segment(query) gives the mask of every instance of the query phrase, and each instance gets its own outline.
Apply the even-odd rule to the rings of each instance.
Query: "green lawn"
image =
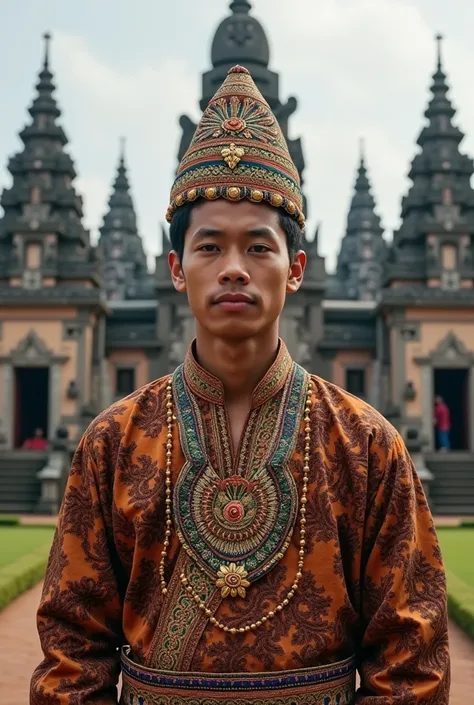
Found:
[[[26,590],[33,586],[43,578],[54,533],[54,526],[0,526],[0,610]]]
[[[36,551],[44,546],[50,547],[54,534],[54,527],[46,526],[35,527],[23,526],[0,526],[0,573],[4,567],[9,565],[21,558]]]
[[[452,529],[446,528],[438,528],[438,534],[446,567],[448,592],[448,608],[451,617],[474,641],[474,528],[461,527]]]
[[[438,528],[437,532],[441,544],[443,559],[446,565],[447,569],[459,578],[463,582],[474,590],[474,528]]]

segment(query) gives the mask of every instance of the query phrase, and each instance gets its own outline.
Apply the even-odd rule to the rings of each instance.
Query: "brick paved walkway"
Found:
[[[35,612],[41,595],[41,585],[38,585],[19,598],[0,613],[0,704],[5,705],[28,705],[29,680],[32,672],[41,659],[41,654],[35,621]],[[472,700],[474,689],[474,643],[455,625],[451,625],[450,632],[452,663],[452,688],[450,705],[465,705]]]

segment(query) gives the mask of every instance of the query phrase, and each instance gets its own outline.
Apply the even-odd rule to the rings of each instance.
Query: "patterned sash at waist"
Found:
[[[230,705],[255,705],[259,703],[267,703],[273,705],[352,705],[355,700],[355,659],[351,658],[329,665],[281,672],[228,674],[186,673],[151,669],[136,664],[129,657],[131,647],[125,647],[122,651],[122,664],[123,686],[120,704],[125,705],[216,705],[221,702]]]

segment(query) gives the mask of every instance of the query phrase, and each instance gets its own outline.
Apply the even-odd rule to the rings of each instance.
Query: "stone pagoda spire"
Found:
[[[144,291],[150,283],[145,252],[137,227],[137,219],[131,194],[125,161],[125,139],[121,138],[121,143],[117,173],[108,205],[109,209],[105,216],[100,232],[99,245],[104,255],[104,276],[107,298],[111,300],[119,300],[139,298],[144,295]]]
[[[373,197],[365,163],[364,143],[361,139],[360,148],[360,158],[355,187],[348,214],[346,232],[342,240],[336,268],[336,282],[340,291],[340,295],[345,298],[363,300],[370,300],[375,298],[380,290],[383,267],[386,256],[386,248],[379,216],[375,212],[375,202]]]
[[[71,156],[64,150],[67,139],[62,127],[57,122],[60,112],[53,93],[55,89],[49,56],[51,36],[47,32],[44,36],[44,59],[36,87],[37,93],[29,110],[32,121],[19,134],[25,148],[10,159],[8,168],[14,180],[11,188],[4,190],[0,200],[5,213],[0,223],[0,299],[16,297],[55,300],[64,300],[69,297],[91,300],[99,296],[99,275],[100,267],[95,249],[91,247],[89,236],[82,223],[82,199],[76,194],[73,184],[76,174]]]
[[[211,56],[212,68],[202,75],[202,95],[199,106],[203,112],[213,96],[226,77],[229,69],[236,64],[244,65],[250,72],[257,86],[271,107],[273,112],[279,123],[288,145],[291,156],[298,170],[302,183],[305,164],[300,138],[290,140],[288,132],[290,116],[297,110],[297,99],[292,97],[282,104],[279,94],[279,75],[269,69],[270,57],[269,43],[264,29],[258,20],[250,14],[251,4],[246,0],[234,0],[229,4],[231,14],[222,21],[217,28],[211,45]],[[186,115],[180,117],[182,136],[178,152],[178,162],[180,162],[191,141],[197,125]]]
[[[388,283],[398,281],[398,288],[403,280],[424,285],[430,279],[430,286],[453,290],[462,286],[462,280],[471,280],[474,275],[472,242],[474,235],[474,192],[469,183],[474,170],[473,161],[458,149],[464,135],[453,123],[455,111],[448,96],[448,87],[442,61],[442,37],[437,35],[437,65],[431,88],[432,96],[425,114],[429,124],[424,126],[417,141],[421,151],[414,157],[409,175],[413,184],[402,202],[402,225],[395,234],[387,276]]]

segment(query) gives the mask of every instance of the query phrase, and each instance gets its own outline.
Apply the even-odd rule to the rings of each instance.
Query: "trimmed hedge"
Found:
[[[0,573],[0,610],[21,594],[35,585],[44,577],[50,550],[50,542],[30,554],[23,556],[16,561],[3,567]]]
[[[0,526],[15,526],[20,525],[20,517],[15,515],[1,514],[0,515]]]
[[[448,569],[447,571],[448,595],[448,603],[449,615],[458,626],[469,636],[474,640],[474,589],[467,585]]]

